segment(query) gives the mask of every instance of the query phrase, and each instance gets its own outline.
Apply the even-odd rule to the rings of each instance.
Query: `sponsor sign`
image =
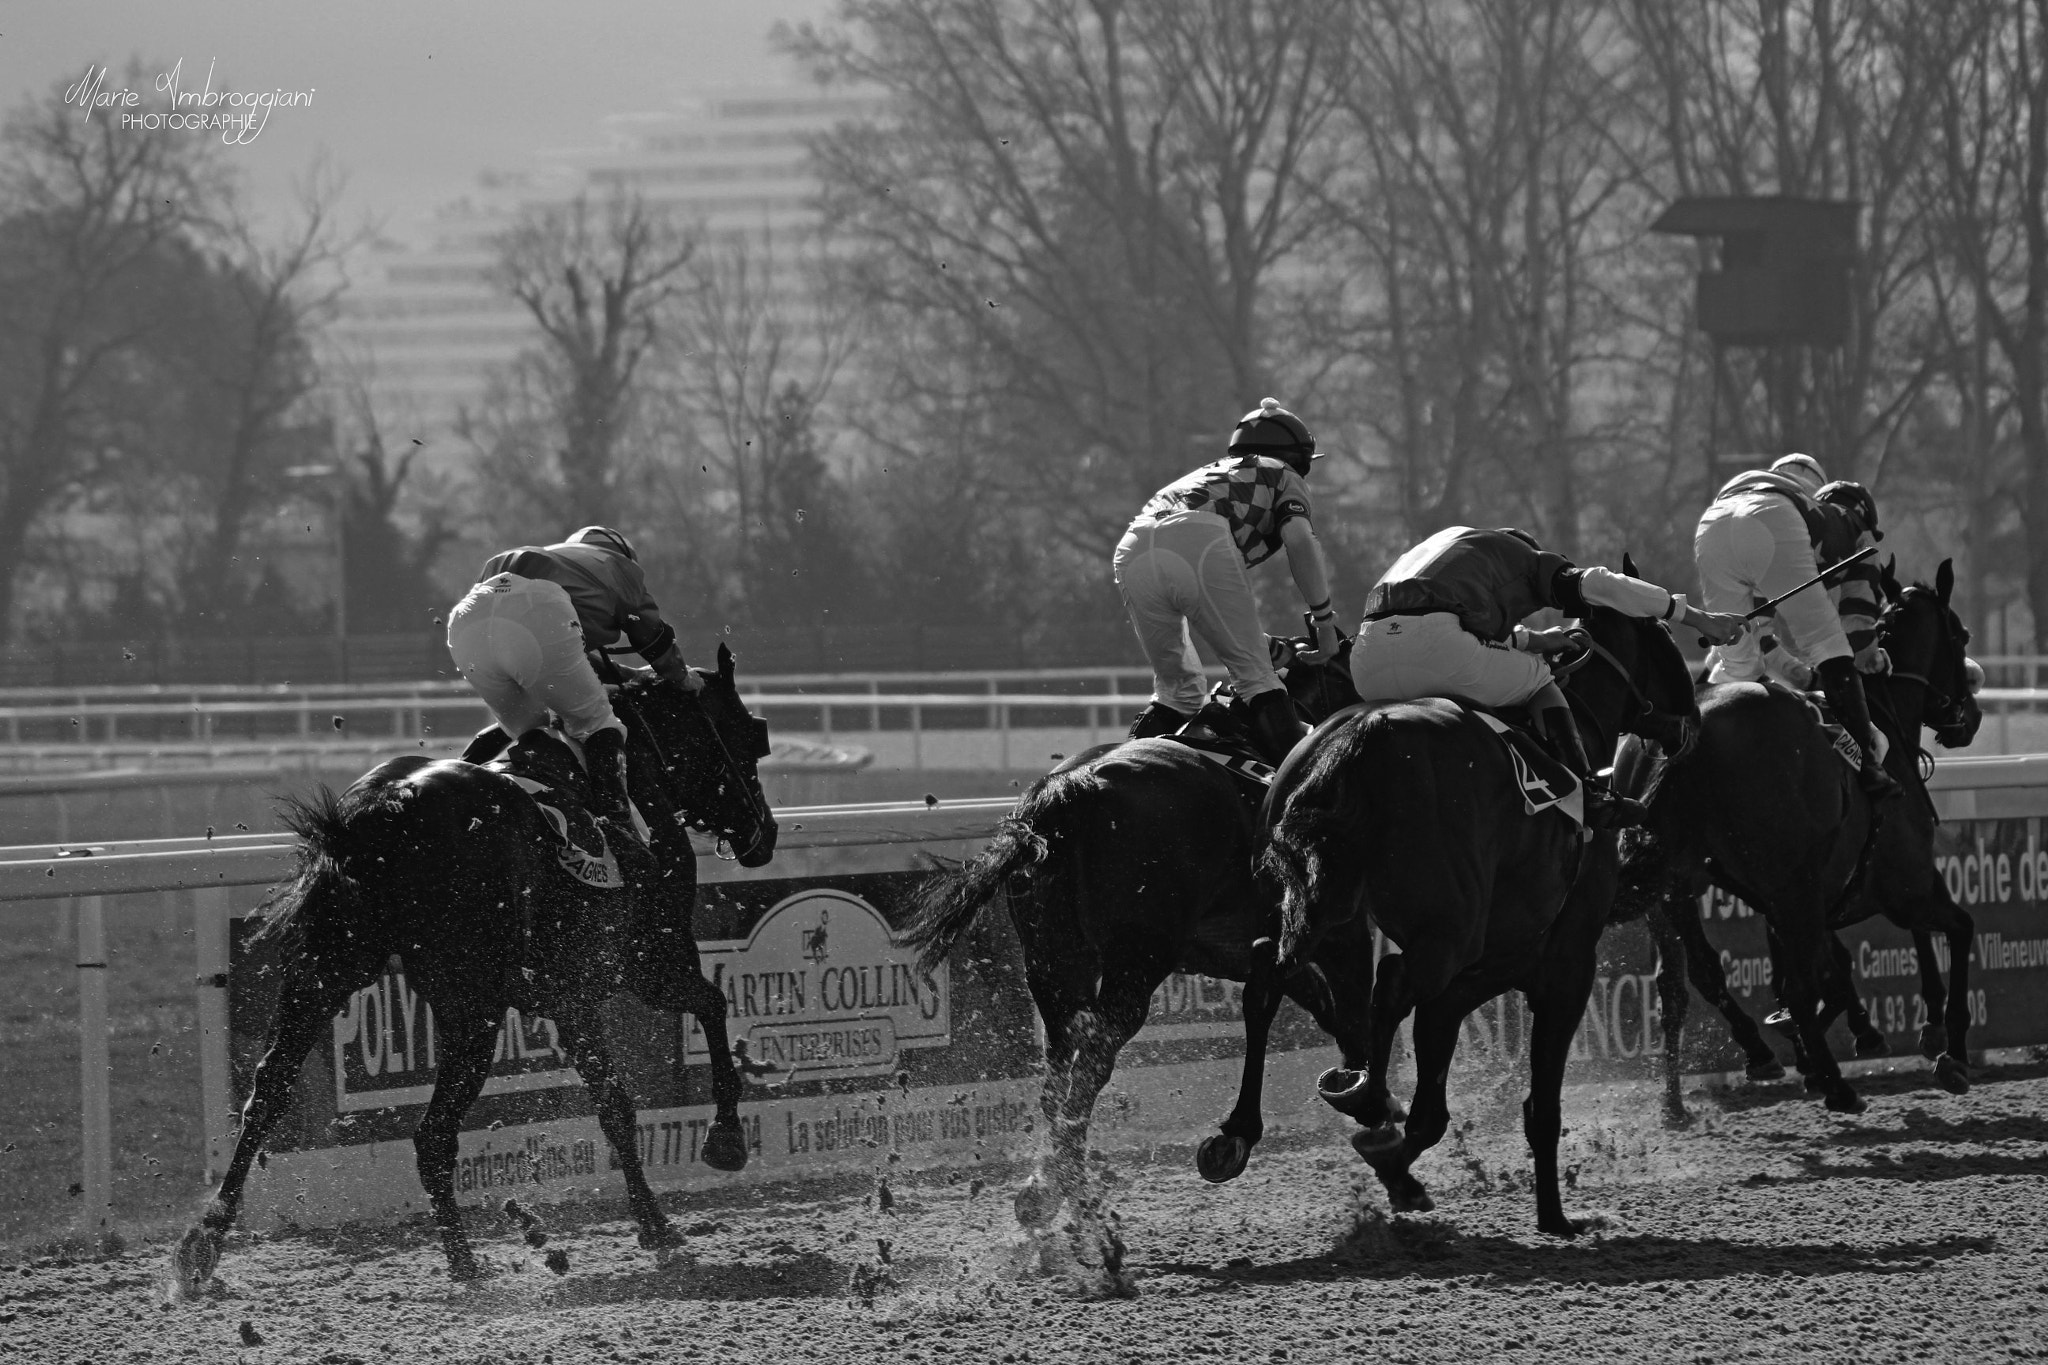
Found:
[[[746,1087],[740,1111],[754,1155],[744,1179],[786,1178],[902,1162],[965,1163],[1031,1151],[1040,1137],[1041,1032],[1007,913],[992,905],[944,968],[923,974],[894,939],[922,850],[971,855],[981,841],[960,835],[921,845],[900,837],[792,851],[764,869],[707,861],[695,922],[706,972],[723,992]],[[439,1045],[433,1014],[394,959],[377,981],[357,993],[314,1048],[250,1205],[303,1221],[423,1206],[409,1140],[434,1081]],[[1970,999],[1973,1049],[2048,1042],[2048,844],[2039,815],[1951,820],[1938,831],[1937,866],[1976,924]],[[598,1131],[590,1103],[548,1020],[507,1013],[489,1080],[463,1131],[457,1189],[466,1199],[600,1189],[617,1162]],[[1148,1024],[1124,1051],[1093,1128],[1105,1147],[1188,1140],[1210,1130],[1231,1104],[1242,1054],[1242,986],[1177,974],[1155,990]],[[657,1013],[624,996],[608,1007],[619,1067],[640,1108],[639,1151],[657,1185],[689,1187],[731,1181],[699,1159],[712,1113],[705,1038],[693,1020]],[[1640,922],[1607,933],[1596,982],[1573,1047],[1567,1081],[1651,1078],[1668,1051],[1651,938]],[[1859,992],[1900,1056],[1910,1052],[1919,1022],[1917,960],[1911,937],[1877,920],[1843,930]],[[1331,1120],[1312,1096],[1312,1078],[1335,1054],[1305,1013],[1288,1003],[1275,1021],[1266,1094],[1269,1129]],[[1776,1005],[1761,919],[1718,892],[1699,908],[1737,999],[1758,1018]],[[269,1024],[277,971],[232,929],[228,1014],[234,1094],[240,1102]],[[1520,995],[1487,1003],[1466,1021],[1453,1074],[1516,1063],[1527,1054],[1528,1016]],[[1688,1071],[1736,1070],[1742,1064],[1718,1018],[1694,997],[1685,1041]]]

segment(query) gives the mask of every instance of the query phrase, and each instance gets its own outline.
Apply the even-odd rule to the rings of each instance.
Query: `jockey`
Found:
[[[1595,603],[1635,616],[1681,622],[1716,640],[1733,640],[1745,629],[1741,617],[1699,610],[1681,596],[1644,581],[1594,565],[1581,569],[1519,530],[1452,526],[1405,552],[1368,593],[1364,617],[1349,660],[1352,678],[1361,700],[1373,701],[1445,696],[1493,708],[1523,705],[1585,787],[1587,823],[1596,829],[1641,822],[1641,805],[1615,795],[1597,780],[1566,702],[1543,656],[1569,647],[1572,639],[1564,629],[1532,630],[1517,623],[1545,607],[1580,617]]]
[[[1704,601],[1711,610],[1740,612],[1794,588],[1817,575],[1816,545],[1831,564],[1853,552],[1865,535],[1876,538],[1876,504],[1858,484],[1828,484],[1820,464],[1808,455],[1783,456],[1766,470],[1747,470],[1726,482],[1698,523],[1694,550]],[[1859,784],[1873,798],[1895,797],[1902,789],[1882,765],[1859,671],[1859,653],[1866,669],[1876,669],[1883,652],[1875,648],[1875,604],[1866,581],[1862,589],[1841,591],[1840,603],[1856,630],[1862,643],[1852,646],[1835,601],[1820,584],[1795,593],[1778,606],[1772,640],[1816,673],[1831,708],[1862,748]],[[1759,681],[1767,671],[1760,641],[1740,638],[1711,652],[1708,682]],[[1826,504],[1817,499],[1825,486],[1833,495]]]
[[[462,758],[485,763],[511,740],[540,725],[552,708],[566,734],[583,744],[595,813],[636,838],[626,780],[626,735],[585,652],[625,637],[660,676],[693,694],[703,681],[686,667],[672,628],[663,621],[629,540],[608,527],[588,525],[556,545],[526,546],[500,553],[485,562],[478,582],[450,613],[447,641],[454,662],[495,716],[497,725],[478,734]]]
[[[1240,420],[1229,443],[1227,458],[1199,468],[1156,493],[1133,520],[1113,555],[1114,582],[1154,674],[1154,696],[1132,726],[1131,739],[1170,734],[1191,719],[1205,701],[1205,682],[1190,632],[1202,639],[1226,665],[1234,691],[1249,707],[1253,744],[1267,760],[1277,764],[1305,732],[1272,662],[1246,570],[1282,550],[1315,625],[1315,647],[1300,657],[1318,663],[1339,646],[1327,567],[1312,527],[1306,477],[1317,454],[1313,437],[1301,420],[1269,397]]]

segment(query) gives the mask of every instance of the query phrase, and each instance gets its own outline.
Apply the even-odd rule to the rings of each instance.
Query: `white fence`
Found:
[[[81,1102],[83,1228],[103,1244],[111,1231],[111,1066],[107,1009],[105,897],[168,890],[194,891],[197,1007],[207,1182],[216,1183],[231,1152],[231,1102],[227,1033],[229,891],[276,884],[291,872],[295,842],[277,834],[241,834],[210,838],[0,847],[0,902],[68,900],[76,910]],[[1005,799],[783,809],[779,813],[778,863],[854,866],[861,860],[851,850],[859,845],[944,845],[982,838],[1011,804]],[[707,858],[701,875],[716,881],[728,866]]]

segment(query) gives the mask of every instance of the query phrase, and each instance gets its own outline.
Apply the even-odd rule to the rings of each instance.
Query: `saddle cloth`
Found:
[[[1826,735],[1830,747],[1849,767],[1860,771],[1862,760],[1862,746],[1837,720],[1821,694],[1796,690],[1774,679],[1766,679],[1766,686],[1775,686],[1789,692],[1800,700]],[[1880,729],[1877,733],[1878,759],[1882,764],[1890,745]]]
[[[577,744],[553,731],[530,731],[501,755],[484,766],[519,787],[541,813],[557,861],[567,873],[586,886],[603,890],[620,890],[625,883],[616,857],[587,803],[587,776]]]
[[[1567,766],[1548,752],[1534,735],[1508,723],[1488,711],[1467,704],[1465,708],[1501,739],[1511,761],[1516,781],[1523,798],[1525,813],[1532,815],[1551,809],[1559,810],[1581,826],[1585,824],[1583,785]]]
[[[1228,695],[1216,695],[1181,729],[1166,737],[1195,751],[1224,769],[1235,781],[1243,798],[1256,809],[1263,803],[1276,769],[1261,758],[1253,748],[1236,713],[1230,709]]]

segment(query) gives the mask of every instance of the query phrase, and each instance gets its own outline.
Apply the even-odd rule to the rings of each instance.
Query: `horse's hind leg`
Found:
[[[1239,1094],[1233,1109],[1220,1126],[1220,1133],[1203,1140],[1197,1151],[1197,1167],[1204,1179],[1216,1184],[1227,1181],[1244,1171],[1252,1148],[1263,1135],[1262,1098],[1264,1067],[1270,1029],[1282,997],[1277,961],[1278,942],[1268,937],[1253,943],[1242,1002],[1246,1039]]]
[[[1448,1127],[1447,1078],[1461,1024],[1467,1012],[1464,1001],[1441,995],[1415,1008],[1413,1038],[1417,1083],[1403,1137],[1391,1145],[1372,1146],[1360,1142],[1367,1134],[1354,1135],[1353,1144],[1381,1181],[1395,1212],[1428,1212],[1435,1207],[1423,1184],[1412,1175],[1412,1163],[1440,1141]]]
[[[1837,1017],[1843,1017],[1852,1035],[1855,1055],[1859,1058],[1875,1058],[1889,1055],[1889,1045],[1882,1032],[1876,1028],[1854,985],[1851,957],[1839,934],[1829,933],[1827,937],[1829,956],[1823,984],[1823,994],[1819,1025],[1823,1034]]]
[[[454,1174],[458,1158],[460,1124],[488,1078],[496,1033],[503,1023],[503,1015],[477,1004],[452,1004],[436,1012],[437,1031],[441,1039],[435,1088],[413,1138],[419,1177],[428,1197],[452,1277],[460,1282],[478,1279],[484,1274],[467,1240],[454,1190]]]
[[[1746,1057],[1746,1073],[1750,1079],[1762,1081],[1781,1079],[1786,1071],[1756,1023],[1729,990],[1725,968],[1706,935],[1696,902],[1689,898],[1665,903],[1662,915],[1683,946],[1685,969],[1690,984],[1724,1018],[1733,1039]]]
[[[1062,1198],[1073,1198],[1083,1190],[1088,1132],[1094,1104],[1112,1072],[1117,1055],[1144,1024],[1153,991],[1165,975],[1163,971],[1127,964],[1106,970],[1094,1002],[1072,1015],[1067,1029],[1074,1049],[1066,1069],[1066,1081],[1050,1124],[1050,1152],[1044,1168],[1055,1193]],[[1028,1211],[1020,1205],[1020,1219]]]
[[[238,1215],[248,1173],[276,1121],[289,1106],[292,1089],[312,1046],[357,989],[374,979],[374,967],[349,973],[302,961],[288,970],[274,1018],[271,1040],[255,1070],[251,1090],[240,1117],[240,1130],[235,1150],[220,1185],[197,1226],[186,1233],[174,1257],[174,1274],[179,1291],[187,1295],[198,1290],[212,1277],[223,1237]]]
[[[639,1245],[650,1249],[672,1245],[677,1241],[646,1178],[639,1151],[637,1113],[631,1097],[621,1082],[605,1041],[601,1022],[589,1008],[580,1005],[559,1012],[555,1021],[561,1042],[593,1098],[600,1128],[614,1151],[626,1183],[629,1207],[639,1227]]]

